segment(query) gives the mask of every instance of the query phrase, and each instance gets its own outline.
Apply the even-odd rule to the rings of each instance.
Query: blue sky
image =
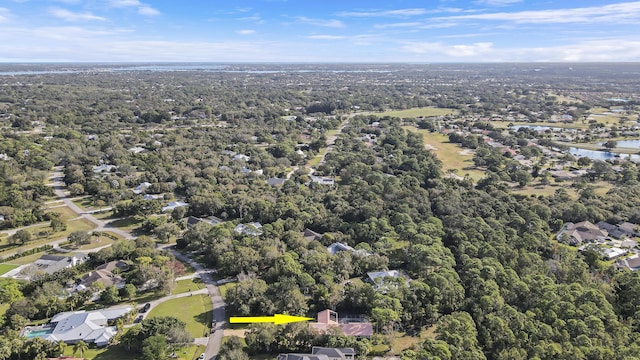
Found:
[[[640,61],[640,1],[496,0],[422,0],[341,0],[226,0],[0,0],[0,62],[92,62],[169,61],[254,62],[428,62],[619,61]]]

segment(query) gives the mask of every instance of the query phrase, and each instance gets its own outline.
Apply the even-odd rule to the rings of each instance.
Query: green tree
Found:
[[[136,287],[132,284],[127,283],[126,285],[119,290],[119,293],[120,297],[125,298],[129,300],[136,296],[136,291],[137,293]]]
[[[91,242],[91,236],[88,232],[84,231],[75,231],[70,234],[69,234],[68,238],[69,242],[73,243],[77,246],[80,247],[81,245],[90,244]]]
[[[118,290],[115,286],[109,286],[102,291],[100,298],[101,301],[108,305],[117,304],[120,300],[120,298]]]
[[[163,360],[167,358],[167,343],[165,337],[161,335],[155,335],[142,340],[142,347],[141,351],[142,355],[142,359],[147,360]]]
[[[83,357],[83,353],[88,350],[89,347],[87,343],[82,340],[79,340],[73,347],[73,355],[76,356],[74,355],[79,351],[81,359]]]
[[[21,245],[25,244],[30,241],[31,241],[32,237],[31,233],[28,231],[23,229],[19,229],[16,233],[12,235],[8,238],[8,242],[11,244]]]

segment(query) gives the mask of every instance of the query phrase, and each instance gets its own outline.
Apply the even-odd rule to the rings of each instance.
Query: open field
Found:
[[[553,183],[546,185],[541,185],[534,182],[534,183],[523,188],[516,187],[512,188],[512,193],[529,196],[533,195],[537,196],[541,195],[546,196],[553,196],[556,190],[561,188],[565,189],[571,198],[575,200],[579,198],[578,190],[570,186],[572,182]],[[601,196],[607,193],[613,186],[612,184],[602,181],[589,184],[593,186],[596,194]]]
[[[200,337],[209,335],[209,326],[212,320],[212,305],[208,294],[202,294],[170,300],[162,303],[153,309],[150,313],[148,317],[161,316],[174,316],[187,324],[187,329],[193,337]],[[180,312],[175,310],[180,308]]]
[[[201,279],[197,278],[192,278],[194,279],[189,279],[177,281],[176,284],[171,293],[176,294],[199,290],[204,288],[205,286]]]
[[[41,253],[37,253],[22,257],[10,261],[6,264],[18,265],[21,265],[33,263],[33,262],[41,257],[45,252],[39,252]]]
[[[475,181],[477,181],[485,176],[483,171],[476,169],[472,160],[474,154],[454,143],[450,143],[447,136],[439,133],[433,133],[423,129],[418,129],[412,126],[403,126],[403,129],[421,134],[426,145],[430,145],[438,158],[442,161],[443,169],[445,173],[449,170],[456,171],[456,175],[464,177],[467,173]]]
[[[556,102],[559,103],[567,102],[568,103],[582,103],[582,100],[576,98],[565,96],[558,94],[550,92],[546,94],[549,96],[552,96],[556,97]]]
[[[88,220],[82,218],[76,220],[68,221],[66,230],[61,232],[51,233],[51,229],[48,221],[26,229],[32,236],[32,240],[25,244],[18,247],[7,247],[5,238],[0,241],[0,245],[3,249],[0,254],[18,252],[24,251],[44,245],[54,240],[64,238],[74,231],[89,231],[95,228],[94,224]]]
[[[13,269],[17,267],[17,265],[8,264],[4,263],[0,263],[0,275],[4,274]]]
[[[66,222],[67,221],[71,219],[77,218],[79,215],[68,207],[66,206],[62,206],[60,207],[56,207],[51,209],[46,212],[49,213],[56,213],[60,214],[60,219]]]
[[[414,108],[403,110],[394,110],[386,111],[379,113],[374,113],[371,115],[380,116],[387,116],[403,118],[407,118],[428,117],[448,115],[457,113],[457,110],[445,108],[426,107],[424,108]]]

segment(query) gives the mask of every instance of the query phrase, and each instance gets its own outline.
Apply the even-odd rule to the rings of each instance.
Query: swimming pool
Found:
[[[29,331],[26,335],[29,339],[42,336],[45,335],[51,334],[53,331],[53,329],[51,327],[50,329],[46,329]]]

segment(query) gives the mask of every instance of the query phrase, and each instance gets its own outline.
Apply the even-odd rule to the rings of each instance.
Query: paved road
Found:
[[[201,265],[190,258],[176,251],[173,247],[163,246],[163,247],[171,252],[175,257],[181,261],[186,262],[193,267],[206,286],[206,292],[208,292],[213,306],[213,318],[216,322],[216,325],[212,334],[207,339],[205,354],[206,354],[206,359],[214,359],[218,353],[222,342],[223,332],[225,325],[226,316],[225,315],[225,305],[218,288],[217,287],[208,270],[202,267]]]
[[[93,223],[97,228],[93,231],[109,231],[128,239],[134,239],[130,232],[110,226],[108,223],[98,219],[91,215],[94,211],[85,211],[75,204],[68,195],[65,189],[66,187],[63,181],[64,176],[62,170],[62,166],[54,167],[55,171],[48,177],[52,179],[50,186],[52,186],[57,197],[67,206],[72,210],[80,215],[79,217],[87,220]]]

